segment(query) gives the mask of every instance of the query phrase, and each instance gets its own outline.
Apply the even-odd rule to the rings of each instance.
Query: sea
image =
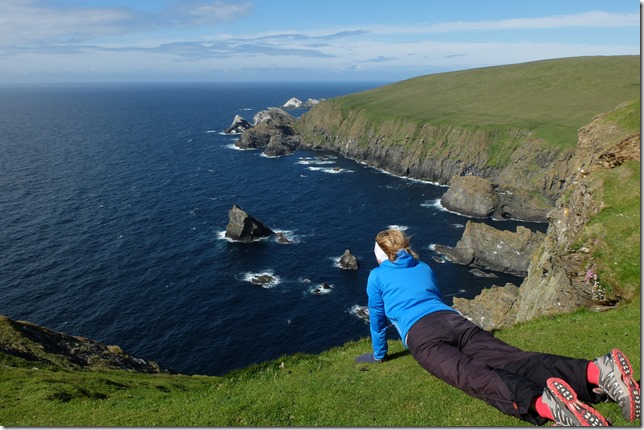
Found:
[[[375,234],[387,228],[398,228],[413,236],[412,246],[434,270],[447,303],[455,297],[472,298],[491,285],[520,284],[523,279],[495,272],[496,279],[477,276],[467,267],[444,261],[432,249],[437,244],[455,246],[469,218],[445,210],[439,203],[445,186],[395,176],[331,152],[300,150],[291,155],[270,159],[257,150],[240,150],[233,145],[240,136],[223,133],[237,114],[250,121],[259,110],[280,106],[294,96],[301,100],[330,98],[381,86],[378,82],[206,83],[0,85],[0,313],[13,319],[33,322],[54,330],[118,346],[130,354],[185,374],[222,375],[232,370],[295,353],[317,353],[369,335],[369,326],[357,311],[367,305],[366,283],[370,270],[376,266],[373,248]],[[232,242],[224,236],[229,212],[234,204],[290,240],[286,245],[270,238],[251,243]],[[547,225],[508,220],[477,220],[505,230],[515,230],[518,224],[543,232]],[[342,270],[337,261],[347,249],[359,259],[359,270]],[[265,273],[275,281],[259,286],[251,279]],[[288,110],[296,118],[307,110]],[[390,329],[390,339],[398,336]]]

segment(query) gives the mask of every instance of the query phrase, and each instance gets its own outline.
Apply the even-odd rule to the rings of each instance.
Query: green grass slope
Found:
[[[520,129],[535,130],[538,136],[553,145],[574,146],[577,140],[577,130],[582,126],[589,123],[596,114],[608,111],[624,101],[636,99],[640,93],[640,56],[610,56],[606,57],[578,57],[483,68],[422,76],[359,93],[333,99],[333,103],[344,111],[353,110],[363,111],[374,120],[382,119],[403,118],[420,123],[494,129]]]
[[[54,366],[48,367],[0,353],[0,425],[9,426],[350,426],[522,426],[526,423],[505,415],[481,401],[470,397],[425,372],[403,348],[400,341],[390,342],[391,360],[378,364],[355,364],[354,357],[370,349],[368,338],[314,355],[294,355],[229,373],[222,377],[138,374],[125,371],[73,371]],[[497,332],[496,336],[524,349],[588,358],[598,357],[614,347],[620,347],[631,359],[636,375],[640,373],[640,303],[632,303],[604,313],[581,312],[536,320]],[[616,425],[640,425],[623,421],[616,403],[602,403],[596,407]]]

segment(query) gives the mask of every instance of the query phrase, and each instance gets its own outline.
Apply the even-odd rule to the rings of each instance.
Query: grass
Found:
[[[354,358],[371,348],[367,338],[316,355],[296,354],[228,373],[222,377],[136,374],[124,371],[72,371],[53,366],[47,367],[0,354],[0,425],[9,426],[357,426],[522,426],[526,423],[505,415],[481,401],[470,397],[425,372],[403,348],[400,341],[390,341],[391,360],[380,364],[354,364]],[[585,311],[527,322],[496,333],[497,337],[525,349],[589,358],[598,356],[618,346],[630,357],[637,376],[640,370],[640,303],[632,303],[604,313]],[[614,420],[615,425],[632,425],[623,421],[616,403],[597,404],[600,411]]]
[[[597,113],[609,111],[624,101],[638,98],[640,91],[640,56],[623,56],[619,57],[582,57],[540,61],[506,66],[491,67],[423,76],[332,100],[346,114],[349,110],[363,111],[375,122],[396,118],[436,125],[455,125],[467,128],[534,130],[537,137],[556,147],[573,147],[577,141],[577,129],[591,121]]]
[[[595,181],[602,181],[602,197],[605,207],[584,227],[588,240],[595,242],[593,257],[593,261],[597,266],[600,283],[605,286],[610,286],[612,293],[630,300],[639,299],[641,280],[640,275],[641,225],[640,188],[641,168],[639,160],[631,160],[616,168],[599,172]]]
[[[593,254],[586,264],[590,268],[594,265],[601,284],[606,289],[609,296],[615,296],[629,300],[639,300],[641,296],[640,290],[641,282],[640,274],[641,266],[641,195],[640,191],[641,177],[641,165],[639,160],[631,160],[611,169],[594,169],[590,176],[589,188],[594,190],[591,194],[601,209],[584,227],[579,237],[578,243],[592,243]],[[605,116],[606,127],[611,128],[618,127],[632,133],[639,133],[640,113],[640,105],[638,100],[613,111]],[[619,142],[608,142],[613,145]]]

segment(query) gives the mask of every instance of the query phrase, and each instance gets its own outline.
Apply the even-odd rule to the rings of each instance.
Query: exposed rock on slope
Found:
[[[569,173],[568,165],[574,149],[549,148],[529,130],[506,129],[497,130],[451,125],[438,126],[397,119],[372,120],[365,112],[352,110],[344,112],[330,100],[319,105],[297,121],[296,128],[301,134],[301,146],[305,148],[334,150],[345,156],[388,171],[394,174],[446,184],[454,177],[474,175],[490,180],[501,192],[515,190],[513,195],[507,194],[503,203],[517,214],[522,203],[513,203],[512,197],[521,193],[528,196],[542,196],[538,209],[544,222],[543,214],[549,210],[561,193],[566,177]],[[496,163],[490,158],[489,149],[500,142],[514,142],[508,161],[504,163]]]
[[[113,369],[128,370],[145,373],[167,373],[168,370],[161,369],[157,363],[134,357],[122,351],[120,347],[113,345],[107,346],[98,342],[81,337],[68,335],[45,328],[29,322],[13,320],[4,316],[0,316],[0,352],[27,360],[74,370],[83,369],[97,370],[102,369]]]
[[[451,261],[458,264],[469,265],[479,268],[513,274],[519,276],[526,276],[531,257],[534,252],[541,244],[545,235],[540,232],[533,232],[522,226],[517,227],[516,233],[499,230],[485,224],[468,221],[461,239],[454,248],[439,245],[435,247],[436,252],[445,255]]]
[[[501,187],[486,178],[475,176],[454,176],[450,182],[450,187],[441,199],[441,204],[447,209],[468,216],[482,218],[492,217],[496,219],[517,219],[526,221],[545,222],[548,212],[554,207],[549,201],[541,195],[515,187]]]

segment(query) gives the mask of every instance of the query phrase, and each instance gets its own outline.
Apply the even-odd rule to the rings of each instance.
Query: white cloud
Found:
[[[430,24],[403,26],[377,26],[369,29],[375,33],[390,34],[403,34],[436,33],[472,31],[518,30],[568,28],[578,27],[589,28],[595,28],[640,27],[640,14],[597,12],[563,15],[535,18],[521,18],[481,21],[459,21]]]
[[[12,0],[3,2],[0,6],[0,46],[10,46],[36,44],[77,43],[107,36],[123,36],[148,30],[169,30],[175,28],[184,28],[232,20],[248,14],[252,8],[252,4],[248,2],[216,1],[190,1],[182,2],[170,10],[166,10],[156,13],[144,13],[131,8],[81,7],[58,7],[46,6],[38,0]]]
[[[173,10],[179,16],[183,17],[184,25],[200,25],[215,22],[230,21],[247,15],[251,12],[253,5],[249,1],[235,2],[234,3],[218,0],[209,2],[184,1],[179,3]]]
[[[44,7],[34,0],[15,0],[7,2],[3,2],[0,17],[0,44],[5,46],[26,44],[39,42],[43,43],[47,42],[76,41],[99,35],[108,35],[121,33],[126,23],[134,18],[133,12],[125,9],[91,8],[79,8],[73,9]]]

